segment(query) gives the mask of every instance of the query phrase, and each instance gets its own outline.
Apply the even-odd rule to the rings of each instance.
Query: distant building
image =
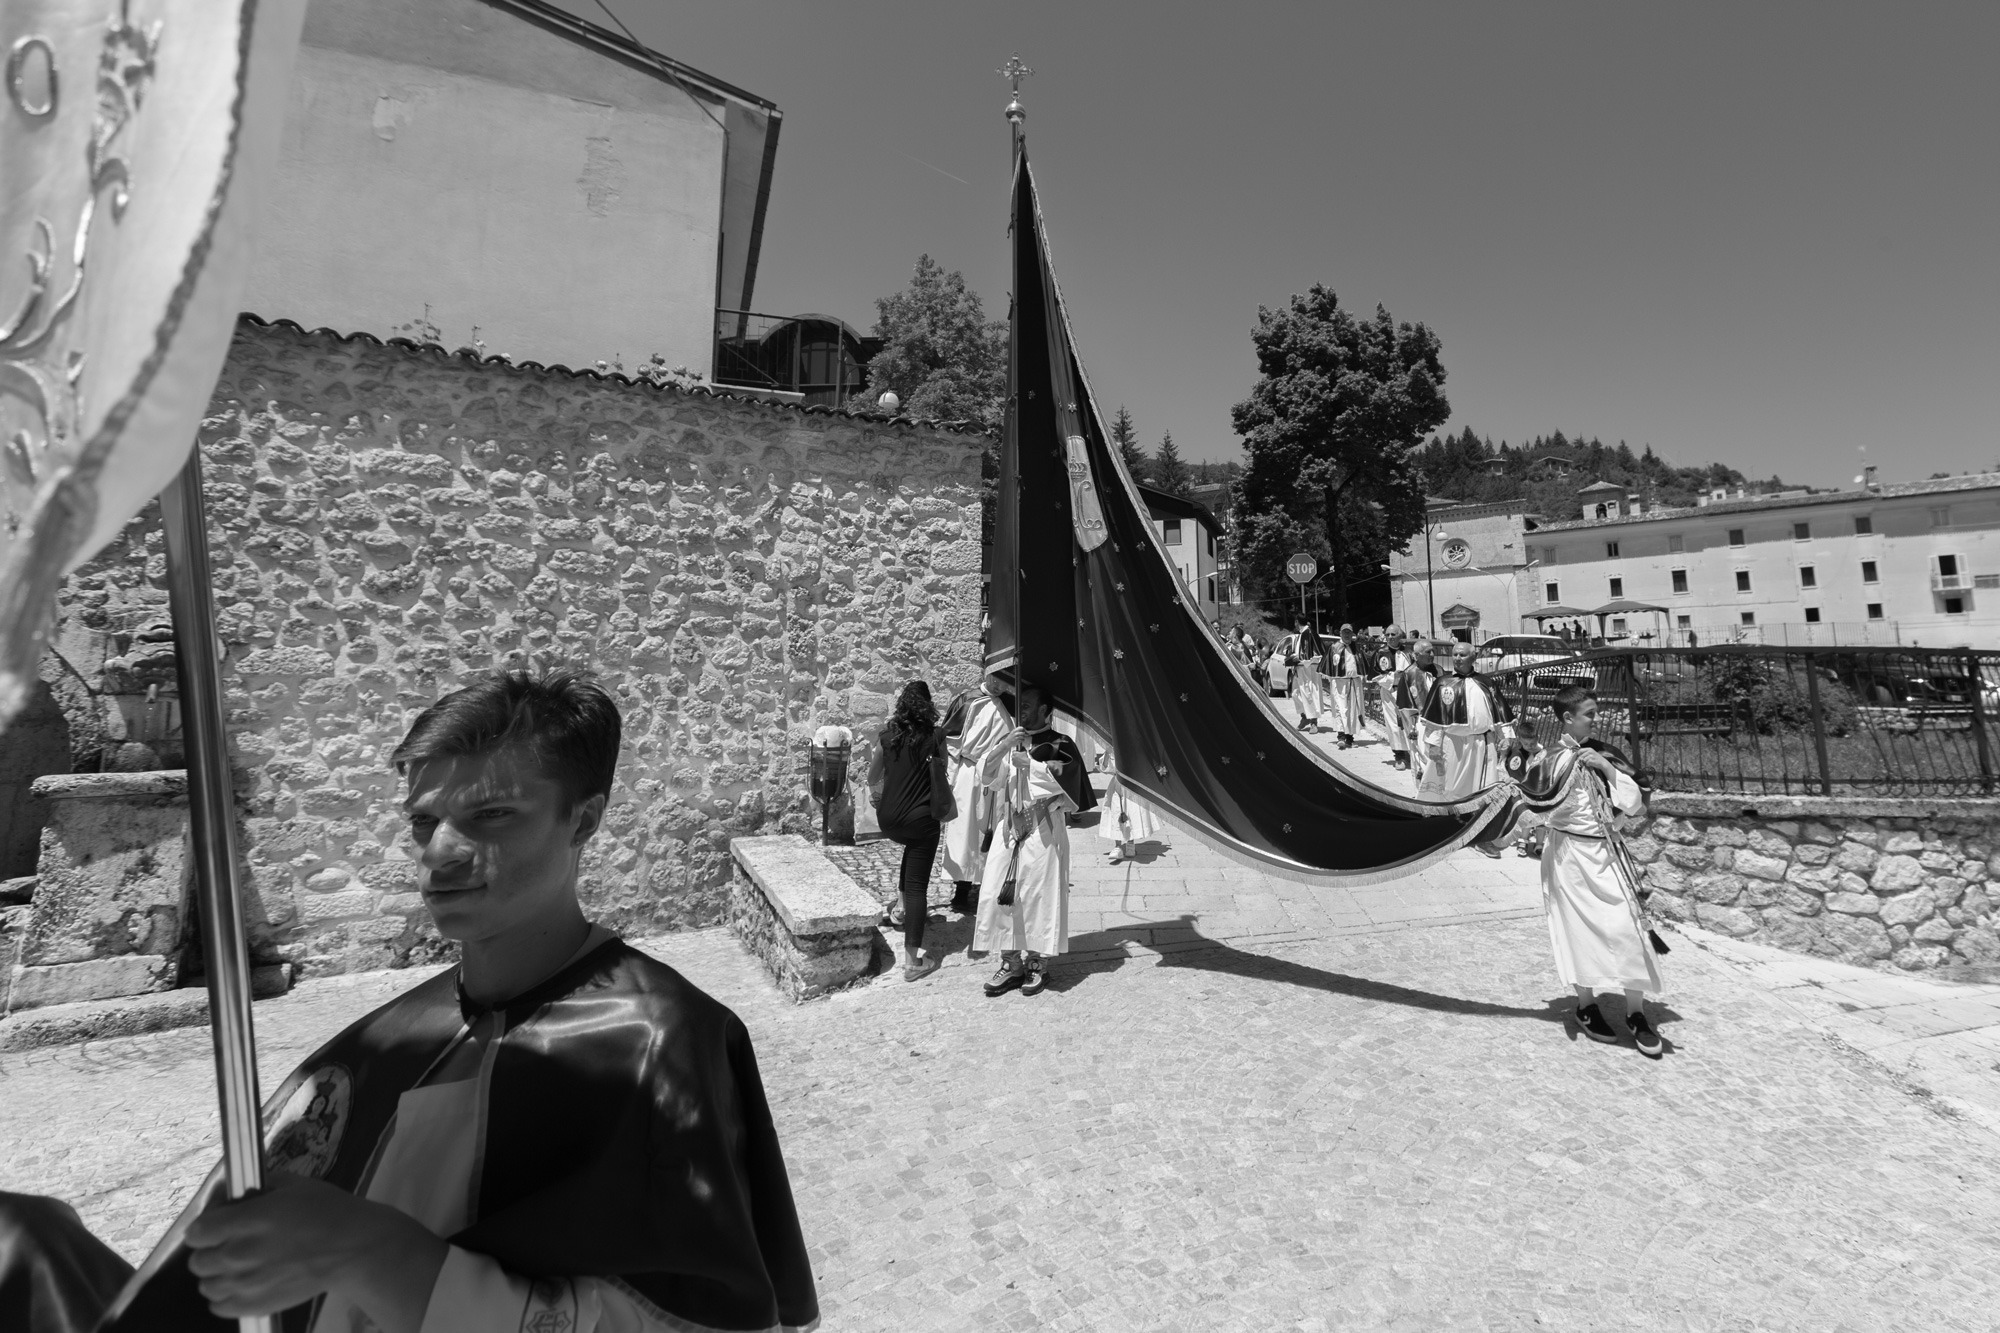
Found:
[[[277,170],[264,200],[245,306],[263,317],[380,336],[435,337],[452,349],[478,340],[515,360],[583,367],[616,357],[634,371],[653,354],[708,375],[715,360],[719,315],[751,308],[782,113],[771,103],[537,0],[313,0],[307,11]]]
[[[1541,519],[1519,503],[1432,508],[1430,532],[1391,557],[1397,612],[1412,628],[1434,623],[1478,640],[1500,633],[1535,632],[1540,611],[1557,606],[1590,613],[1619,602],[1642,606],[1581,618],[1589,631],[1619,642],[1668,644],[1746,642],[1801,645],[1890,644],[2000,648],[2000,472],[1835,491],[1707,495],[1688,508],[1648,509],[1636,497],[1603,482],[1579,492],[1577,517]]]
[[[1528,559],[1525,535],[1538,525],[1524,500],[1469,505],[1433,497],[1429,503],[1426,532],[1415,537],[1405,549],[1390,554],[1392,614],[1397,625],[1412,632],[1481,641],[1494,635],[1520,632],[1526,592],[1523,575]]]
[[[1202,504],[1141,484],[1139,488],[1155,530],[1160,536],[1181,583],[1195,599],[1205,619],[1212,619],[1224,597],[1218,573],[1217,540],[1221,527],[1211,511]]]

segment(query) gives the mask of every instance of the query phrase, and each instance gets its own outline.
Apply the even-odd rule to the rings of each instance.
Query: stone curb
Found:
[[[126,998],[78,1002],[22,1011],[0,1020],[0,1053],[205,1025],[209,1019],[207,991],[189,988]]]
[[[0,1018],[0,1053],[207,1025],[210,1017],[206,988],[185,987],[139,995],[67,1003],[19,1010]],[[290,993],[289,965],[254,968],[254,1000],[273,999]]]
[[[1925,819],[1950,818],[1983,821],[2000,820],[2000,798],[1898,798],[1855,796],[1801,796],[1655,791],[1647,801],[1650,814],[1716,818],[1807,819],[1852,818],[1902,818]]]

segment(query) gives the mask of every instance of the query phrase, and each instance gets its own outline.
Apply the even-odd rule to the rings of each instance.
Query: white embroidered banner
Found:
[[[0,494],[0,726],[15,712],[33,682],[60,578],[113,537],[174,475],[187,458],[229,345],[240,304],[256,190],[275,158],[306,0],[5,0],[0,5],[0,45],[6,52],[4,93],[0,95]]]

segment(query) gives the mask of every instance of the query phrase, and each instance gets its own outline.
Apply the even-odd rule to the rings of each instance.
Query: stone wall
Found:
[[[245,319],[201,430],[232,753],[248,803],[245,845],[262,919],[252,925],[306,972],[358,969],[435,957],[441,950],[419,901],[388,756],[417,711],[476,672],[508,664],[571,662],[595,667],[625,712],[624,748],[605,832],[590,845],[583,872],[588,910],[616,928],[682,928],[724,919],[732,834],[809,828],[805,749],[818,723],[876,724],[905,679],[922,676],[946,694],[976,678],[980,619],[979,474],[983,436],[924,424],[870,421],[600,375],[502,363]],[[52,676],[94,681],[166,604],[157,512],[147,512],[66,584]],[[77,716],[79,734],[102,719]]]
[[[1722,796],[1658,793],[1628,838],[1657,913],[1733,936],[1862,965],[1925,971],[1954,964],[2000,963],[2000,801]]]

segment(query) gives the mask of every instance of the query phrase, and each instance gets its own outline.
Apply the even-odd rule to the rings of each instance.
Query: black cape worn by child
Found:
[[[819,1316],[814,1282],[778,1142],[747,1031],[733,1013],[666,966],[612,938],[506,1005],[493,1063],[473,1221],[447,1240],[529,1278],[608,1277],[691,1329],[784,1330],[811,1328]],[[464,1028],[491,1018],[462,995],[455,969],[425,982],[358,1021],[304,1062],[268,1104],[286,1113],[272,1129],[269,1162],[356,1191],[399,1105]],[[138,1295],[106,1330],[233,1330],[236,1322],[210,1316],[188,1269],[181,1235],[216,1184],[213,1176],[138,1273]],[[281,1321],[286,1333],[303,1333],[314,1307],[302,1304]]]

